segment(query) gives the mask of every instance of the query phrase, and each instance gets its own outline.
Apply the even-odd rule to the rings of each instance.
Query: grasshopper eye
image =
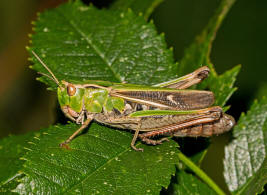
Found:
[[[76,91],[76,87],[74,85],[70,84],[68,84],[67,88],[67,92],[69,96],[71,96],[75,95]]]

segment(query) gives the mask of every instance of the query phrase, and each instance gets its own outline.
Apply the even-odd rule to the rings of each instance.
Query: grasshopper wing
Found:
[[[197,90],[182,90],[163,88],[159,88],[152,87],[148,88],[143,88],[139,89],[135,88],[130,89],[125,88],[121,88],[113,89],[109,95],[123,98],[126,100],[154,107],[161,109],[174,110],[190,110],[206,108],[214,103],[214,97],[213,93],[209,91]]]

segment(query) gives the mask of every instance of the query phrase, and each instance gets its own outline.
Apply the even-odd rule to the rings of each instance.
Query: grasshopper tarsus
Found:
[[[68,144],[67,142],[62,142],[64,143],[60,143],[59,146],[62,148],[66,148],[64,149],[70,150],[71,149]]]
[[[148,139],[150,138],[140,136],[142,141],[146,143],[146,144],[153,145],[157,145],[161,144],[165,141],[169,141],[168,138],[162,138],[158,140]]]
[[[131,145],[132,149],[136,151],[140,151],[143,152],[145,150],[142,148],[138,148],[134,146],[136,145]]]
[[[158,141],[160,145],[161,143],[166,141],[169,142],[169,139],[167,138],[163,138],[159,140]]]

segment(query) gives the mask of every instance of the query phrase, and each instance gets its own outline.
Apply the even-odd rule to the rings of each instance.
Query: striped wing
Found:
[[[213,93],[209,91],[195,90],[172,90],[161,88],[161,90],[149,89],[127,90],[115,90],[110,93],[110,95],[123,98],[129,101],[135,102],[140,104],[144,104],[149,106],[153,106],[161,109],[180,110],[189,110],[200,109],[208,107],[214,103],[214,97]]]

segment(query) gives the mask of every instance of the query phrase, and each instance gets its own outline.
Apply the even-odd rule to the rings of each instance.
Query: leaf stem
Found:
[[[220,188],[207,174],[196,165],[188,158],[181,152],[179,152],[178,155],[180,160],[188,167],[200,178],[212,188],[216,193],[221,195],[225,195],[225,194],[221,188],[220,190]]]

